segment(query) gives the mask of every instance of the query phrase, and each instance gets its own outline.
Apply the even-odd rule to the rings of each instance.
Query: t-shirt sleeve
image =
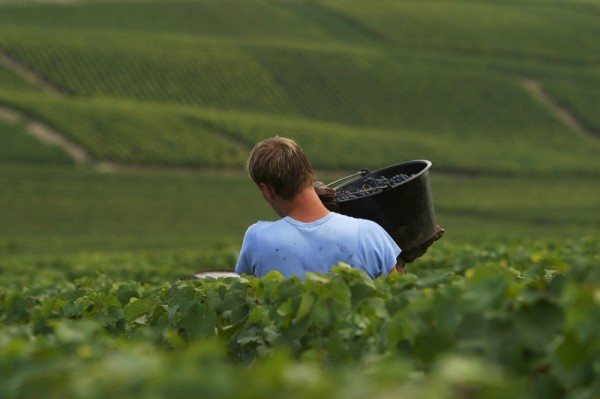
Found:
[[[255,263],[251,260],[253,259],[252,252],[255,248],[255,239],[254,224],[246,230],[237,263],[235,268],[235,272],[240,275],[243,274],[256,275],[253,265]]]
[[[365,271],[373,278],[382,275],[387,275],[397,263],[397,257],[401,254],[401,249],[387,232],[378,224],[369,220],[364,220],[359,229],[359,245],[360,251],[365,267]]]

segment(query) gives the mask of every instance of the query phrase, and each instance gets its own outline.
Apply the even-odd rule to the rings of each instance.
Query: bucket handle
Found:
[[[365,168],[353,174],[334,181],[325,186],[330,187],[335,184],[341,182],[345,181],[352,178],[359,177],[357,176],[363,177],[369,174],[369,170]],[[335,187],[333,188],[338,188],[336,187]]]

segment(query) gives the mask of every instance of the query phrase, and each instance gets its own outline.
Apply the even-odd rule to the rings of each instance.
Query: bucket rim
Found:
[[[373,174],[379,172],[389,169],[412,164],[424,164],[426,165],[422,170],[415,174],[405,181],[407,181],[421,174],[427,170],[432,166],[432,162],[428,160],[424,159],[420,159],[418,160],[414,160],[402,162],[390,165],[372,171],[368,174]]]

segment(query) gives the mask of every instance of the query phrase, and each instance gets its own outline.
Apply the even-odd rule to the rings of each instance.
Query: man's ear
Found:
[[[273,188],[269,185],[265,183],[259,183],[258,186],[263,195],[265,199],[270,200],[275,197],[275,192]]]

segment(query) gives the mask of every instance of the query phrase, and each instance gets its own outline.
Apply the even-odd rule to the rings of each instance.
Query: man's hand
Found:
[[[401,275],[404,275],[405,273],[404,267],[405,263],[400,257],[399,259],[398,257],[396,266],[393,267],[388,274],[392,274],[397,273]]]
[[[329,187],[323,182],[318,181],[313,184],[315,191],[321,200],[325,207],[331,211],[335,211],[339,210],[339,205],[332,201],[332,197],[336,195],[336,189]]]
[[[421,244],[413,248],[406,250],[402,251],[399,257],[406,262],[409,263],[413,262],[416,259],[424,255],[430,246],[436,241],[443,237],[445,230],[438,225],[436,228],[436,232],[433,237]]]

